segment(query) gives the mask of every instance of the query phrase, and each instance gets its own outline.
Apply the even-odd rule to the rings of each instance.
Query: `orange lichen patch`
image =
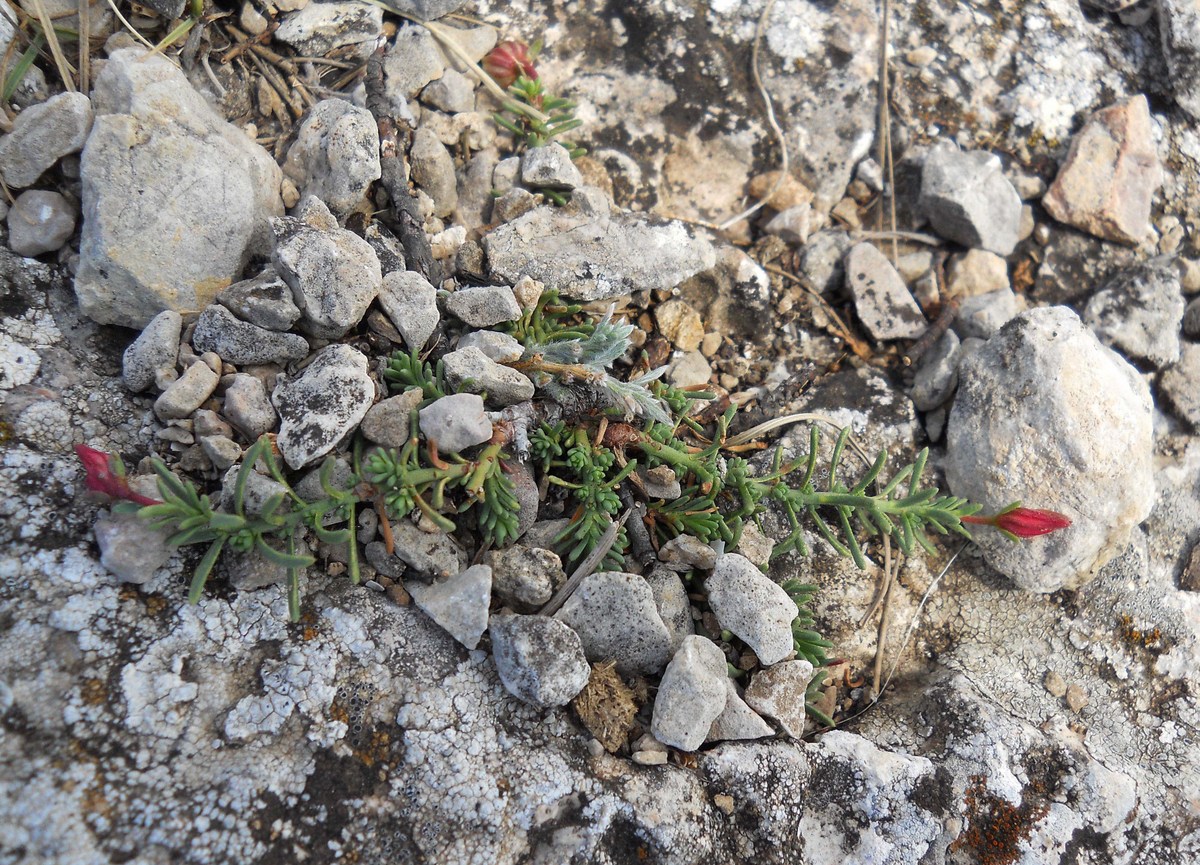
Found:
[[[1119,631],[1122,641],[1131,646],[1149,649],[1162,649],[1162,634],[1160,629],[1156,627],[1144,631],[1135,627],[1131,615],[1122,615],[1118,617]]]
[[[391,769],[392,763],[391,736],[385,731],[377,730],[372,733],[369,741],[362,747],[353,749],[354,756],[362,762],[366,767],[373,767],[377,765],[383,768]]]
[[[609,753],[614,753],[624,745],[639,707],[636,696],[615,671],[615,662],[610,661],[593,666],[589,682],[571,703],[584,725]]]
[[[93,706],[103,704],[107,699],[108,695],[108,691],[104,681],[98,678],[89,678],[84,681],[81,690],[81,697],[85,705]]]
[[[145,599],[147,612],[151,615],[156,616],[163,612],[169,606],[166,598],[160,595],[151,595]]]
[[[1041,795],[1023,796],[1020,804],[1016,805],[990,791],[987,787],[985,775],[972,776],[964,798],[966,829],[951,845],[951,850],[968,850],[980,865],[1010,865],[1019,859],[1021,843],[1029,839],[1035,825],[1049,810]]]

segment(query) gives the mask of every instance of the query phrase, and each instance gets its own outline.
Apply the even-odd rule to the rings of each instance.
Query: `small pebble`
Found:
[[[7,215],[10,248],[20,256],[30,257],[59,250],[74,233],[76,208],[63,196],[56,192],[40,190],[29,190],[18,196]]]

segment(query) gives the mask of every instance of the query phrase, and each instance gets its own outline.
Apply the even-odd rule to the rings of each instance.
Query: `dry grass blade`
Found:
[[[617,521],[612,522],[591,552],[580,564],[562,587],[539,611],[539,615],[547,616],[552,615],[560,609],[583,580],[592,573],[609,552],[616,541],[620,530],[625,524],[631,514],[631,510],[627,510]]]
[[[32,0],[33,6],[61,79],[65,88],[70,92],[76,92],[77,88],[74,79],[74,71],[68,62],[60,44],[51,19],[42,0]]]
[[[79,37],[78,42],[79,70],[78,68],[80,92],[87,93],[90,88],[90,41],[89,37],[90,31],[90,0],[78,0]]]
[[[863,341],[855,337],[842,319],[823,297],[816,291],[801,277],[777,267],[763,264],[763,268],[769,272],[781,276],[794,282],[798,285],[821,306],[826,315],[828,315],[833,323],[836,335],[847,344],[856,356],[865,361],[869,361],[875,356],[870,347]]]
[[[107,0],[108,4],[116,16],[133,37],[152,52],[155,52],[155,46],[151,43],[138,31],[134,28],[121,12],[113,0]]]

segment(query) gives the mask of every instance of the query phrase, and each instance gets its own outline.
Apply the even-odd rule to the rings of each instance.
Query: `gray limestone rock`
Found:
[[[1000,256],[982,249],[972,249],[965,253],[952,256],[946,267],[946,295],[952,298],[964,298],[995,291],[1006,289],[1010,287],[1006,260]]]
[[[223,435],[199,436],[199,443],[213,468],[218,471],[224,471],[241,459],[242,449],[231,439]]]
[[[718,555],[713,548],[693,536],[684,534],[672,539],[661,546],[658,554],[659,560],[669,567],[684,571],[693,569],[710,570],[716,565]]]
[[[579,693],[588,682],[591,670],[577,634],[561,622],[549,617],[516,615],[498,615],[491,618],[489,629],[497,672],[506,689],[517,698],[537,707],[546,708],[565,705]]]
[[[843,262],[845,255],[854,244],[847,231],[837,230],[818,231],[807,239],[800,265],[801,272],[819,292],[835,289],[841,285],[844,280],[844,269]]]
[[[1185,336],[1194,340],[1200,338],[1200,298],[1194,298],[1186,306],[1182,320],[1182,331]]]
[[[376,122],[370,112],[342,99],[325,99],[311,108],[287,154],[283,167],[284,174],[294,182],[302,194],[314,196],[324,202],[333,213],[343,217],[361,204],[371,183],[381,176],[379,153],[379,134]],[[314,6],[338,5],[319,3]]]
[[[488,611],[491,594],[491,568],[486,565],[475,565],[454,576],[432,584],[408,583],[407,588],[415,603],[440,626],[466,648],[475,649],[488,626]]]
[[[510,285],[526,275],[574,300],[592,301],[630,293],[636,290],[672,289],[694,275],[713,269],[718,261],[712,242],[697,235],[680,222],[666,222],[635,214],[588,216],[553,207],[540,207],[489,232],[483,239],[491,275]]]
[[[91,102],[86,95],[76,92],[65,92],[56,95],[19,113],[13,123],[11,132],[0,139],[0,176],[10,188],[23,189],[34,184],[43,173],[65,155],[76,153],[81,150],[91,129],[93,118]]]
[[[407,24],[398,30],[395,38],[386,50],[384,60],[385,87],[394,106],[404,106],[404,112],[397,112],[397,117],[408,111],[407,102],[414,99],[428,83],[441,77],[444,72],[445,60],[432,33],[418,24]]]
[[[847,254],[845,262],[846,283],[854,298],[857,314],[874,340],[914,339],[920,336],[928,325],[917,303],[888,259],[871,243],[863,242],[852,247]]]
[[[651,731],[658,741],[684,751],[694,751],[703,744],[713,723],[723,711],[727,695],[726,686],[727,677],[725,656],[710,639],[698,636],[689,636],[684,639],[665,670],[654,703]]]
[[[421,388],[413,388],[393,397],[381,401],[370,408],[363,419],[360,429],[362,433],[368,440],[385,447],[401,448],[410,438],[410,415],[424,398]]]
[[[999,290],[965,298],[961,302],[953,325],[954,329],[962,339],[974,338],[989,339],[1005,324],[1023,310],[1023,299],[1019,297],[1009,287]]]
[[[1196,429],[1200,431],[1200,345],[1189,343],[1183,346],[1179,360],[1164,371],[1160,380],[1160,387],[1178,413]]]
[[[437,289],[418,273],[411,271],[396,271],[385,276],[379,295],[379,302],[388,317],[403,337],[410,350],[420,350],[435,330],[440,319],[437,303]]]
[[[1082,317],[1102,341],[1130,358],[1146,360],[1160,368],[1178,360],[1180,353],[1180,331],[1185,308],[1178,272],[1170,258],[1165,256],[1146,261],[1113,277],[1088,302]]]
[[[204,403],[214,392],[219,382],[219,376],[205,363],[197,361],[192,363],[184,373],[160,394],[154,404],[154,412],[161,420],[180,419],[187,417]]]
[[[1147,238],[1152,230],[1149,221],[1153,196],[1163,181],[1163,170],[1158,157],[1148,103],[1144,95],[1138,94],[1094,113],[1072,140],[1066,159],[1041,203],[1053,218],[1101,238],[1134,245]]]
[[[952,330],[948,330],[927,352],[920,360],[914,379],[911,394],[914,406],[921,411],[931,411],[945,402],[953,393],[958,381],[957,372],[960,350],[960,339]]]
[[[453,540],[450,536],[441,532],[429,533],[423,531],[404,518],[392,523],[394,542],[394,554],[415,572],[409,575],[422,580],[443,580],[464,570],[467,564],[466,554]]]
[[[948,424],[946,474],[951,491],[993,512],[1014,501],[1065,514],[1074,522],[1069,529],[1013,544],[995,532],[975,531],[976,541],[990,565],[1027,590],[1045,592],[1078,587],[1094,577],[1099,568],[1124,549],[1134,528],[1148,516],[1154,503],[1150,393],[1135,369],[1110,349],[1104,347],[1070,309],[1055,307],[1032,310],[1017,317],[959,365],[959,386]]]
[[[357,427],[372,404],[375,393],[374,384],[368,374],[368,360],[362,353],[348,345],[335,343],[317,352],[310,363],[295,377],[281,376],[270,398],[280,417],[280,429],[276,440],[280,452],[289,466],[299,468],[310,464],[331,451],[343,438]]]
[[[211,304],[201,313],[193,333],[192,346],[199,352],[213,351],[224,361],[238,366],[274,363],[284,364],[304,359],[309,354],[309,343],[300,335],[270,330],[238,320],[224,305]]]
[[[124,352],[122,364],[122,378],[127,388],[136,393],[148,389],[155,381],[158,374],[164,370],[174,370],[178,355],[183,320],[177,311],[165,310],[153,318],[145,327],[142,332]]]
[[[410,153],[412,177],[416,184],[428,194],[434,203],[434,216],[446,217],[453,213],[457,205],[457,184],[453,159],[447,149],[438,138],[435,133],[426,127],[419,127],[415,133]]]
[[[483,400],[479,395],[467,393],[456,393],[438,399],[419,412],[419,424],[422,435],[435,442],[442,453],[455,453],[490,440],[493,434],[492,425],[485,414]]]
[[[474,111],[475,106],[474,79],[452,68],[444,71],[441,77],[429,83],[421,92],[421,100],[437,109],[452,114]]]
[[[529,191],[519,187],[515,187],[505,192],[492,203],[491,220],[496,223],[504,223],[513,221],[538,207],[539,203],[539,198]]]
[[[282,507],[286,509],[291,506],[287,503],[287,488],[276,480],[253,469],[247,474],[242,499],[242,506],[247,516],[253,517],[261,514],[269,501],[276,496],[284,496],[285,501]],[[241,466],[237,465],[227,469],[223,477],[219,500],[221,510],[230,513],[236,512],[236,498],[237,480]]]
[[[161,310],[196,311],[207,305],[221,289],[240,277],[251,256],[267,254],[270,241],[269,218],[283,213],[279,190],[282,174],[270,155],[238,129],[225,122],[192,87],[171,60],[130,47],[112,53],[97,77],[92,101],[96,116],[81,161],[83,223],[76,291],[83,313],[100,322],[140,328]]]
[[[672,653],[676,652],[686,637],[694,634],[694,625],[691,613],[691,606],[686,589],[679,575],[666,568],[655,568],[645,577],[653,592],[656,608],[670,635],[670,649]]]
[[[932,149],[924,161],[919,207],[939,234],[965,246],[985,249],[1002,256],[1010,255],[1017,243],[1020,223],[1021,201],[1015,189],[1003,173],[999,159],[991,154],[979,151],[962,151],[944,146]]]
[[[423,21],[432,21],[446,16],[458,10],[465,4],[466,0],[388,0],[388,5],[408,15],[412,15]]]
[[[639,473],[648,498],[661,498],[669,501],[678,498],[682,495],[682,488],[677,475],[669,466],[661,465]]]
[[[442,359],[447,382],[458,392],[485,394],[488,403],[498,407],[504,407],[531,399],[535,391],[532,381],[522,373],[493,361],[477,348],[470,347],[445,354]]]
[[[168,531],[154,527],[134,513],[113,513],[105,511],[97,519],[94,526],[95,537],[100,553],[100,563],[123,582],[143,585],[152,578],[157,570],[165,565],[175,549],[167,543]]]
[[[812,209],[810,204],[802,204],[787,208],[776,215],[765,225],[763,230],[767,233],[776,236],[790,244],[803,245],[808,239],[812,217]]]
[[[571,190],[583,185],[583,179],[578,169],[574,164],[567,149],[557,142],[551,142],[543,146],[529,148],[521,155],[520,172],[521,182],[530,189],[547,188],[563,190]]]
[[[554,617],[578,632],[588,659],[597,662],[614,659],[619,671],[644,675],[660,672],[670,659],[670,635],[657,610],[652,589],[640,575],[618,572],[597,572],[585,578]]]
[[[755,711],[777,722],[785,733],[797,739],[803,736],[806,713],[806,689],[813,676],[813,665],[806,660],[795,660],[774,665],[756,672],[745,692],[745,701]]]
[[[480,330],[470,332],[460,337],[457,349],[476,348],[492,360],[498,363],[507,363],[519,360],[524,352],[524,346],[510,335],[494,331]]]
[[[277,331],[288,331],[300,317],[301,313],[293,301],[291,289],[272,267],[267,267],[256,277],[233,284],[217,295],[216,301],[227,308],[239,319],[262,328]]]
[[[727,694],[724,708],[719,716],[714,720],[704,742],[740,740],[750,740],[773,736],[776,731],[742,699],[733,680],[726,678],[725,683]]]
[[[59,250],[70,238],[74,232],[76,207],[58,192],[39,190],[27,190],[19,195],[7,213],[8,245],[18,255],[29,257]]]
[[[755,652],[762,664],[771,665],[790,657],[794,651],[791,624],[798,612],[796,605],[782,588],[768,578],[744,556],[732,552],[719,557],[712,573],[705,581],[710,607],[721,625],[746,642]]]
[[[274,428],[278,418],[262,381],[255,376],[239,373],[234,375],[232,382],[226,388],[222,413],[247,439],[253,441]]]
[[[521,310],[515,299],[512,289],[507,286],[467,286],[453,292],[445,299],[445,306],[447,311],[465,323],[476,328],[486,327],[520,318]]]
[[[1171,87],[1177,104],[1194,120],[1200,118],[1200,27],[1200,9],[1190,0],[1158,0],[1158,15],[1162,45],[1168,68]],[[1124,0],[1101,0],[1101,2],[1124,2]]]
[[[383,33],[382,9],[375,5],[352,2],[311,2],[303,8],[284,17],[282,22],[272,35],[273,39],[289,44],[302,56],[321,57],[338,48],[350,51],[352,56],[361,60],[367,58],[374,50]]]
[[[566,578],[559,556],[551,551],[517,544],[510,547],[492,550],[490,561],[493,572],[493,590],[497,598],[521,611],[529,611],[540,607],[549,601],[555,588],[565,582]]]
[[[315,218],[304,220],[282,216],[270,222],[278,240],[272,260],[283,279],[292,289],[294,301],[303,313],[302,327],[315,336],[326,338],[340,338],[361,320],[382,287],[382,274],[379,261],[370,245],[353,233],[335,227],[323,228],[314,227]],[[318,212],[325,209],[317,200],[312,199]]]

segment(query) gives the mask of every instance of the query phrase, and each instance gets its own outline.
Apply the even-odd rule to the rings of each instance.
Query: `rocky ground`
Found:
[[[1200,204],[1200,9],[1190,0],[903,3],[888,20],[886,149],[879,150],[881,10],[867,2],[510,3],[398,0],[396,6],[280,0],[187,8],[178,0],[111,6],[24,0],[0,7],[3,114],[0,279],[0,863],[215,862],[1188,863],[1200,861],[1200,250],[1192,215]],[[586,577],[562,605],[556,597],[579,558],[553,542],[575,505],[549,487],[531,444],[548,402],[565,418],[607,405],[628,436],[670,405],[629,381],[660,367],[671,386],[701,388],[740,408],[731,435],[778,417],[789,423],[753,437],[804,455],[811,424],[850,430],[868,458],[886,452],[886,478],[929,446],[932,482],[993,512],[1015,500],[1070,516],[1070,529],[1013,544],[981,528],[976,545],[941,538],[931,553],[866,542],[863,570],[806,527],[810,555],[771,555],[793,529],[774,507],[730,547],[682,540],[626,559]],[[96,491],[160,499],[150,454],[229,514],[254,518],[293,485],[293,513],[329,504],[273,558],[226,548],[193,605],[188,586],[202,557]],[[360,496],[356,445],[402,449],[413,437],[423,471],[492,467],[513,495],[489,517],[362,503],[350,522],[331,491]],[[548,92],[575,100],[582,157],[557,144],[525,148],[491,118],[497,102],[470,69],[504,40],[545,41],[535,65]],[[581,302],[594,323],[615,303],[619,350],[580,381],[555,377],[522,324],[551,292]],[[813,616],[835,662],[815,673],[793,636],[789,579],[818,586]],[[689,476],[664,463],[636,477],[642,499],[678,500]],[[86,476],[76,445],[123,457],[129,476],[96,456]],[[266,433],[277,452],[275,479],[252,446]],[[287,551],[316,560],[289,581]],[[400,359],[424,351],[431,372]],[[138,42],[170,39],[156,56]]]

